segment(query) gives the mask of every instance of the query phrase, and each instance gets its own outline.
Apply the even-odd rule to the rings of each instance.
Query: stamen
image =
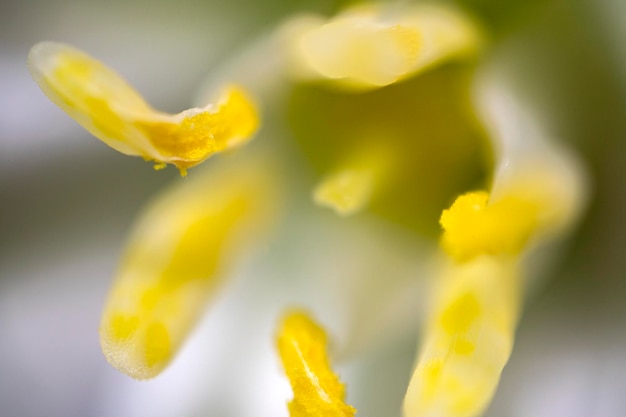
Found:
[[[119,152],[157,162],[155,166],[160,167],[167,163],[175,165],[184,174],[184,170],[200,163],[213,154],[245,142],[256,131],[259,122],[255,106],[243,91],[236,87],[227,87],[218,103],[201,108],[190,109],[176,115],[159,112],[151,108],[135,90],[131,87],[116,73],[97,60],[67,45],[49,42],[43,42],[34,46],[29,53],[29,68],[33,77],[45,94],[56,104],[92,134]]]
[[[293,312],[286,315],[282,321],[278,334],[277,345],[285,371],[291,383],[294,393],[294,398],[288,405],[291,417],[316,417],[320,416],[335,417],[349,417],[354,416],[356,410],[344,402],[345,396],[345,388],[331,369],[327,355],[327,338],[325,332],[303,312]]]
[[[267,225],[273,211],[273,176],[266,165],[252,164],[243,166],[229,162],[229,167],[218,167],[165,194],[151,205],[141,219],[127,248],[117,279],[109,296],[103,315],[100,329],[102,349],[107,359],[115,368],[137,379],[151,378],[159,374],[174,356],[204,310],[208,299],[215,293],[233,260]]]

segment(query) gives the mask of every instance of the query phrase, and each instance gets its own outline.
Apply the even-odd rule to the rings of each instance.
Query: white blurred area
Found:
[[[272,346],[277,314],[288,300],[300,301],[308,297],[292,296],[272,276],[276,263],[268,262],[258,267],[243,265],[172,366],[154,381],[136,382],[112,369],[101,354],[97,329],[104,300],[129,228],[140,207],[164,185],[179,178],[174,168],[156,173],[139,159],[119,155],[92,137],[47,100],[29,76],[25,63],[29,48],[41,39],[71,43],[114,67],[158,109],[175,112],[190,105],[207,73],[269,18],[258,4],[251,2],[244,13],[221,1],[127,2],[16,0],[0,3],[0,417],[86,417],[287,416],[285,401],[291,395]],[[626,147],[622,146],[607,153],[606,166],[614,196],[591,209],[595,219],[585,223],[587,240],[555,270],[555,276],[540,295],[529,301],[521,322],[513,354],[487,417],[620,417],[626,415],[626,318],[624,261],[626,193],[623,180]],[[404,388],[410,376],[415,339],[407,333],[362,353],[339,366],[359,417],[398,417]],[[298,261],[307,254],[306,244],[279,274],[282,280],[297,272]],[[612,17],[625,11],[621,0],[603,0]],[[610,42],[624,47],[623,31],[606,32]],[[309,258],[307,265],[320,265],[327,252],[322,251],[319,258]],[[325,321],[332,318],[327,310],[320,315]]]
[[[257,29],[259,13],[237,14],[237,9],[219,2],[180,1],[170,2],[27,1],[2,2],[0,6],[0,416],[47,417],[204,415],[207,407],[223,417],[250,414],[245,402],[231,400],[252,389],[250,383],[274,393],[272,375],[280,382],[277,364],[267,365],[271,345],[258,346],[261,362],[249,363],[257,356],[242,353],[241,361],[231,362],[233,351],[247,351],[253,329],[244,329],[239,311],[241,301],[227,296],[219,303],[188,346],[180,361],[160,378],[149,382],[136,382],[109,367],[100,351],[98,329],[101,311],[127,232],[137,211],[163,185],[179,177],[174,169],[156,173],[142,160],[119,155],[88,134],[47,99],[31,79],[25,63],[30,47],[41,40],[63,41],[85,50],[117,70],[158,109],[177,113],[191,105],[198,86],[214,64]],[[258,381],[255,366],[265,373],[265,367],[272,367],[268,380]],[[254,369],[251,379],[241,384],[242,368]],[[267,407],[266,416],[277,414]],[[263,404],[268,395],[255,404]]]

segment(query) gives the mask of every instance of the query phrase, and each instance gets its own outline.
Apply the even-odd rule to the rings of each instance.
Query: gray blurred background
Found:
[[[245,339],[228,330],[245,323],[237,308],[260,288],[230,288],[172,370],[153,382],[134,382],[110,368],[100,353],[97,330],[100,311],[129,228],[140,207],[164,185],[177,178],[177,171],[169,169],[155,173],[147,163],[120,155],[89,135],[46,99],[29,76],[25,63],[29,48],[41,39],[72,43],[118,70],[158,109],[177,112],[191,105],[198,87],[213,68],[277,22],[297,10],[335,11],[341,2],[330,0],[227,0],[129,1],[29,0],[0,2],[0,416],[90,417],[95,416],[264,416],[287,415],[279,400],[267,398],[274,389],[288,396],[285,384],[263,386],[263,373],[275,363],[223,363],[227,354],[246,350]],[[495,43],[489,59],[501,67],[518,93],[540,113],[550,132],[578,151],[589,169],[593,191],[590,208],[542,290],[529,301],[519,329],[516,347],[488,415],[504,417],[626,416],[626,55],[626,1],[620,0],[461,0],[455,2],[477,16],[491,32]],[[409,340],[391,349],[369,354],[357,371],[346,371],[360,381],[354,397],[360,416],[397,416],[416,346]],[[199,367],[193,358],[200,356],[216,358]],[[259,356],[272,354],[259,346]],[[256,329],[236,327],[252,334]]]

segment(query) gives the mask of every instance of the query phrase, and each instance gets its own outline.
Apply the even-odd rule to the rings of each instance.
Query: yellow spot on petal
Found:
[[[325,332],[303,312],[292,312],[284,317],[279,330],[277,344],[283,366],[293,388],[294,398],[289,404],[290,417],[316,417],[320,416],[337,417],[350,417],[354,415],[356,410],[344,402],[345,396],[345,387],[339,380],[330,367],[327,352],[327,338]]]
[[[33,77],[47,96],[93,135],[121,153],[137,156],[156,162],[155,169],[161,169],[167,164],[172,164],[179,168],[184,176],[184,170],[200,163],[215,153],[242,144],[256,131],[259,121],[256,108],[247,94],[237,87],[227,87],[218,104],[190,109],[175,115],[168,114],[152,109],[135,90],[131,87],[116,73],[97,60],[69,46],[57,43],[45,42],[33,46],[29,55],[29,68]]]
[[[441,373],[443,362],[439,359],[434,359],[426,362],[423,366],[423,370],[424,374],[429,381],[433,382],[437,380]]]
[[[149,311],[155,308],[158,303],[163,291],[164,290],[158,287],[153,287],[155,288],[150,288],[144,291],[140,298],[140,301],[139,305],[142,311]]]
[[[470,341],[463,339],[458,339],[454,344],[454,352],[459,355],[468,355],[475,351],[475,344]]]
[[[481,308],[479,303],[475,295],[471,293],[464,293],[457,298],[449,305],[448,305],[441,316],[441,326],[449,333],[459,333],[467,331],[473,321],[479,317]]]
[[[164,324],[160,323],[153,323],[148,327],[146,335],[145,346],[145,353],[146,363],[149,367],[153,367],[168,362],[171,356],[171,347],[170,336]]]
[[[139,323],[138,317],[134,316],[126,316],[119,314],[112,316],[110,322],[110,331],[113,337],[117,339],[122,341],[127,339],[137,330]]]

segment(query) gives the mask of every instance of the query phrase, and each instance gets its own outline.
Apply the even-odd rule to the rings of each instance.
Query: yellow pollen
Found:
[[[283,318],[278,334],[277,345],[284,368],[293,388],[294,398],[288,405],[291,417],[350,417],[355,415],[356,410],[344,402],[345,394],[345,388],[331,369],[327,354],[327,337],[324,331],[303,312],[291,312]]]
[[[444,230],[441,243],[448,254],[458,261],[463,262],[470,260],[479,255],[498,255],[502,254],[515,255],[521,252],[539,225],[539,212],[540,208],[537,203],[526,199],[517,197],[512,193],[491,204],[488,192],[480,191],[465,194],[459,197],[449,209],[443,211],[440,219],[440,223]]]

